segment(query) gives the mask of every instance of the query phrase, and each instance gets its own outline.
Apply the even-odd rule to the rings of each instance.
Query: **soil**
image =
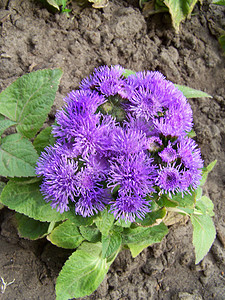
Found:
[[[73,1],[70,5],[73,11],[68,15],[49,12],[41,2],[29,0],[0,0],[0,90],[4,89],[18,77],[28,72],[40,69],[61,67],[64,72],[54,105],[50,114],[48,122],[52,121],[56,110],[60,108],[67,93],[77,87],[82,78],[92,72],[95,67],[105,64],[112,65],[118,64],[137,71],[148,70],[159,70],[171,81],[205,91],[214,97],[190,100],[194,113],[195,131],[206,165],[215,159],[219,161],[208,179],[205,192],[209,194],[215,205],[215,222],[217,230],[217,237],[209,253],[197,267],[194,262],[194,250],[192,244],[192,231],[190,222],[171,226],[169,233],[160,244],[149,247],[133,260],[128,250],[120,253],[110,269],[105,279],[96,292],[85,299],[140,299],[180,299],[184,300],[199,299],[225,299],[225,204],[224,200],[225,164],[225,114],[224,97],[225,63],[224,56],[217,40],[221,30],[225,25],[225,7],[212,5],[208,0],[201,6],[196,6],[192,17],[181,25],[179,35],[174,32],[169,15],[161,14],[145,18],[138,7],[138,1],[117,1],[111,0],[107,8],[96,10],[91,7],[81,8]],[[12,221],[13,212],[5,208],[0,211],[0,275],[7,283],[15,281],[6,287],[4,293],[0,293],[0,299],[45,299],[50,300],[55,298],[54,286],[57,275],[71,252],[54,247],[47,240],[31,241],[19,238]]]

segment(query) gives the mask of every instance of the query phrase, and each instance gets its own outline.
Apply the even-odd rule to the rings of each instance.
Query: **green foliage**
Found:
[[[221,35],[219,38],[219,42],[221,46],[223,51],[225,52],[225,34]]]
[[[36,164],[37,158],[38,160],[38,155],[31,142],[26,138],[19,134],[13,134],[9,135],[2,139],[0,146],[0,175],[7,177],[24,177],[35,176],[35,170],[34,168]]]
[[[0,114],[0,139],[1,137],[1,136],[4,132],[5,130],[14,125],[16,125],[16,122],[10,120],[5,118],[4,116]]]
[[[52,129],[52,127],[47,127],[39,133],[35,139],[34,138],[33,144],[38,154],[39,156],[42,152],[46,146],[53,145],[55,140],[51,133]]]
[[[16,213],[15,217],[17,225],[18,232],[20,237],[25,238],[32,240],[35,240],[43,237],[47,235],[49,226],[49,223],[47,222],[41,222],[28,217],[22,214]]]
[[[114,253],[118,252],[121,246],[122,242],[122,238],[120,233],[116,231],[112,230],[107,235],[103,235],[102,238],[102,256],[103,258],[107,258],[114,254]]]
[[[70,257],[66,262],[61,271],[57,279],[56,286],[56,300],[66,300],[78,297],[82,297],[91,294],[100,284],[103,280],[112,262],[107,262],[106,258],[102,258],[102,245],[100,242],[96,243],[92,243],[84,242]]]
[[[49,203],[44,200],[42,195],[40,192],[40,179],[35,178],[31,179],[10,180],[5,187],[2,192],[0,198],[0,202],[4,205],[11,209],[37,220],[44,222],[60,221],[66,219],[66,213],[61,214],[51,207]]]
[[[168,232],[168,229],[166,225],[162,222],[160,224],[152,227],[143,228],[145,227],[140,227],[124,230],[123,236],[123,240],[125,244],[126,243],[130,250],[133,257],[135,257],[145,248],[155,243],[159,243]]]
[[[215,160],[208,165],[208,166],[203,168],[202,173],[202,177],[200,185],[203,186],[205,183],[207,179],[208,175],[213,169],[215,166],[217,162],[217,160]]]
[[[177,33],[179,30],[180,23],[190,16],[198,0],[158,0],[152,1],[140,0],[140,7],[144,6],[143,10],[146,15],[155,14],[153,13],[169,12],[171,16],[173,26],[175,29]],[[198,2],[202,3],[202,0]]]
[[[207,97],[211,98],[213,97],[208,94],[199,90],[194,89],[186,86],[175,84],[175,85],[183,94],[186,98],[196,98]]]
[[[191,217],[191,221],[193,226],[193,244],[195,248],[195,257],[196,255],[195,263],[197,264],[203,259],[210,249],[212,244],[214,241],[216,234],[216,232],[214,224],[212,218],[207,214],[197,215],[199,214],[193,214],[189,217]]]
[[[221,5],[225,6],[225,0],[213,0],[212,3],[213,4]]]
[[[114,218],[113,214],[109,214],[107,209],[105,209],[105,210],[99,213],[99,217],[95,220],[95,223],[98,228],[102,234],[103,235],[108,235],[109,231],[112,227],[114,222]]]
[[[45,70],[41,70],[27,74],[19,78],[14,82],[0,94],[0,113],[12,121],[16,122],[16,128],[19,133],[24,136],[30,138],[34,137],[35,135],[42,126],[53,104],[60,79],[62,75],[62,71],[59,69],[50,70],[49,68]]]
[[[85,238],[83,239],[85,239],[90,242],[95,243],[101,240],[101,234],[99,230],[95,225],[90,225],[92,226],[81,226],[79,227],[81,235]]]
[[[73,249],[78,247],[84,239],[84,238],[80,233],[79,229],[72,221],[68,220],[58,226],[52,231],[48,237],[50,241],[50,242],[59,247],[70,249]]]

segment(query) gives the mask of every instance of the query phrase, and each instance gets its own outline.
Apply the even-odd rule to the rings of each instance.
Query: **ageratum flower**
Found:
[[[43,181],[40,188],[41,191],[44,196],[44,198],[47,202],[51,201],[51,206],[61,213],[65,211],[69,210],[69,200],[73,202],[75,201],[75,197],[77,194],[77,186],[75,173],[77,172],[78,168],[78,162],[73,160],[69,158],[64,154],[62,150],[61,145],[57,144],[54,146],[50,146],[45,149],[46,152],[42,152],[42,154],[37,163],[36,174],[39,176],[43,175],[44,177]]]
[[[151,209],[151,194],[157,190],[171,197],[178,192],[189,193],[199,185],[203,163],[200,152],[195,142],[186,136],[192,127],[192,110],[186,99],[180,91],[159,72],[139,72],[126,78],[122,75],[125,70],[120,66],[102,66],[94,70],[93,74],[82,81],[79,89],[68,94],[65,100],[66,104],[56,115],[56,123],[53,127],[52,133],[56,139],[55,145],[47,147],[41,155],[37,164],[36,174],[43,177],[41,191],[45,199],[50,202],[52,206],[61,212],[74,208],[74,213],[87,217],[99,212],[107,207],[116,219],[124,219],[134,222],[136,218],[143,219]]]
[[[116,66],[112,66],[110,67],[106,66],[102,66],[94,70],[93,75],[90,76],[83,80],[80,85],[81,89],[89,89],[94,90],[94,89],[98,91],[102,94],[106,96],[113,96],[117,94],[121,89],[124,83],[124,79],[122,77],[124,70],[125,69],[118,65]]]
[[[134,75],[130,75],[126,81],[123,89],[119,93],[122,97],[126,97],[129,101],[129,111],[138,118],[145,118],[146,121],[154,124],[154,128],[159,134],[163,134],[165,136],[179,137],[184,135],[192,129],[192,111],[190,106],[183,95],[171,82],[167,81],[161,73],[157,72],[139,72]]]

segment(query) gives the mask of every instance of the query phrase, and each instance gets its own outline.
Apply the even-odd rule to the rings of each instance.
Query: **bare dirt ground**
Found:
[[[0,90],[4,89],[18,77],[28,72],[39,69],[61,67],[64,73],[48,122],[52,121],[56,111],[63,103],[63,99],[69,91],[77,87],[81,79],[91,73],[95,67],[105,64],[110,65],[120,64],[124,67],[138,71],[145,70],[159,70],[171,81],[205,91],[214,97],[190,100],[194,113],[195,129],[204,160],[206,165],[217,157],[218,163],[208,180],[205,190],[214,202],[216,215],[214,219],[217,229],[217,237],[210,252],[199,265],[195,266],[192,242],[192,231],[190,223],[171,227],[169,233],[161,243],[143,251],[137,258],[133,259],[128,251],[122,252],[113,264],[106,278],[96,292],[86,299],[132,299],[175,299],[187,300],[214,299],[220,300],[225,299],[225,205],[224,199],[225,165],[225,124],[224,120],[225,112],[224,98],[225,92],[225,60],[217,40],[221,28],[225,26],[225,8],[212,5],[206,0],[201,8],[197,6],[191,19],[182,25],[179,34],[175,34],[168,14],[162,14],[144,18],[138,7],[138,1],[111,1],[107,8],[96,10],[90,7],[81,10],[73,1],[73,9],[68,18],[66,14],[50,13],[39,1],[25,0],[0,0]],[[54,247],[44,239],[39,241],[29,241],[19,238],[12,222],[13,213],[5,207],[0,213],[0,276],[8,283],[15,279],[11,285],[7,286],[4,293],[0,294],[0,298],[13,300],[32,299],[55,300],[54,284],[58,273],[71,252]]]

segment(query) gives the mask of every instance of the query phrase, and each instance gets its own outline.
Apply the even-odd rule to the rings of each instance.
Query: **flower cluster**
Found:
[[[153,192],[165,193],[170,197],[179,192],[183,193],[189,193],[199,185],[203,163],[200,152],[195,142],[186,135],[193,127],[192,110],[186,99],[180,91],[159,72],[139,72],[126,78],[123,74],[125,70],[120,66],[109,67],[103,66],[96,69],[93,74],[82,81],[79,89],[68,94],[65,100],[66,104],[56,115],[56,123],[53,127],[52,133],[56,139],[55,145],[47,147],[39,159],[36,169],[37,176],[43,176],[41,190],[46,200],[51,202],[52,206],[62,213],[73,207],[76,213],[85,217],[107,208],[115,217],[133,222],[138,218],[143,219],[151,209],[150,199]]]

